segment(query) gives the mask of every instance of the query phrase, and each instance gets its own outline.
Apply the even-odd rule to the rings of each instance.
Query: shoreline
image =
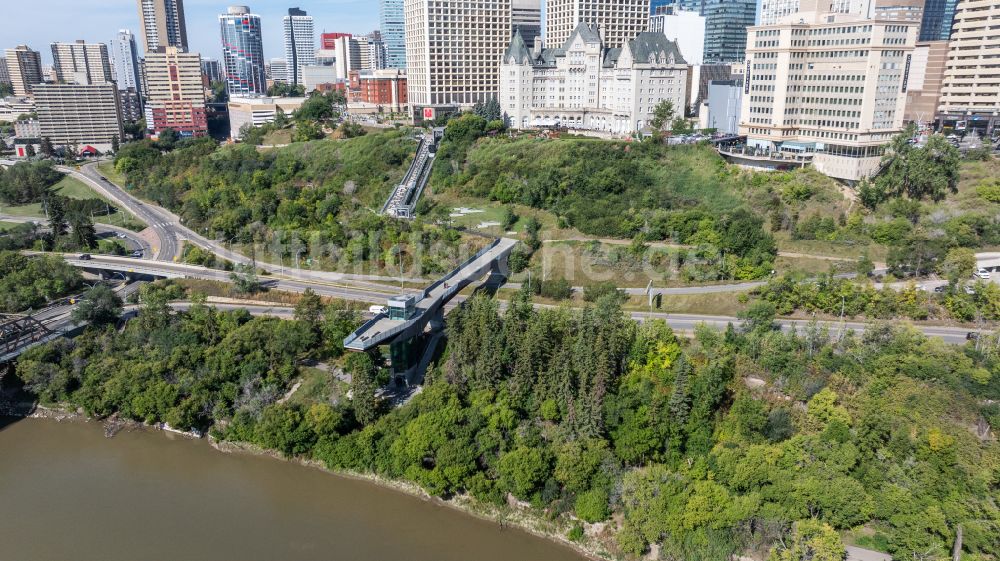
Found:
[[[503,513],[495,506],[481,502],[468,495],[458,495],[451,499],[444,499],[429,494],[417,485],[407,481],[386,478],[376,474],[330,469],[320,461],[306,458],[285,457],[277,451],[263,448],[249,443],[220,440],[207,434],[203,436],[158,425],[152,425],[130,420],[104,420],[93,418],[80,411],[37,404],[18,403],[13,405],[10,411],[2,412],[13,418],[34,419],[91,423],[97,422],[105,427],[106,436],[110,438],[122,430],[136,430],[155,431],[185,437],[195,441],[204,439],[216,452],[270,458],[321,471],[334,476],[364,482],[400,493],[453,510],[486,522],[499,522],[501,532],[507,528],[513,528],[569,549],[591,561],[615,561],[620,559],[607,551],[597,539],[586,531],[588,526],[604,528],[603,524],[591,525],[581,521],[580,525],[585,528],[585,542],[570,541],[565,535],[572,525],[562,528],[557,520],[549,521],[517,505],[511,505],[509,513]]]

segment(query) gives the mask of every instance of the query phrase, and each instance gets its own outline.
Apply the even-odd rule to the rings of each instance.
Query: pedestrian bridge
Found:
[[[471,283],[481,278],[510,254],[517,241],[512,239],[499,238],[450,273],[415,295],[396,297],[389,301],[389,312],[378,314],[344,339],[345,349],[353,351],[367,351],[379,346],[409,339],[421,334],[430,321],[443,321],[442,307]]]

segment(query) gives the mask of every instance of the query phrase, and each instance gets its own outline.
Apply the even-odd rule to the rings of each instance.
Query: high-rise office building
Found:
[[[917,33],[917,25],[913,23],[872,20],[853,14],[832,13],[819,6],[825,0],[803,0],[798,16],[774,25],[751,27],[748,34],[739,134],[747,137],[746,147],[722,152],[730,160],[745,166],[772,169],[812,163],[817,170],[829,176],[854,183],[877,172],[885,145],[902,130],[909,68]]]
[[[288,69],[289,66],[286,60],[281,58],[272,58],[266,65],[266,73],[268,78],[273,81],[285,83],[289,74]]]
[[[754,25],[756,13],[756,0],[707,0],[704,10],[705,18],[705,34],[704,63],[725,63],[743,61],[747,39],[747,27]]]
[[[924,41],[946,41],[950,39],[957,6],[959,0],[925,0],[919,40]]]
[[[696,12],[703,15],[704,7],[706,0],[651,0],[650,5],[650,14],[653,15],[671,13],[672,10],[677,9],[692,12]]]
[[[542,34],[542,0],[512,0],[512,24],[520,33],[525,44],[532,48],[537,40],[541,38]]]
[[[161,47],[176,47],[186,51],[188,46],[183,4],[183,0],[138,0],[138,5],[140,20],[144,35],[146,51],[153,51]]]
[[[155,52],[146,53],[145,68],[147,95],[147,102],[145,111],[148,128],[157,134],[168,128],[172,129],[184,136],[202,136],[207,134],[207,122],[205,106],[206,99],[202,76],[200,54],[185,52],[176,47],[161,47]]]
[[[57,80],[59,82],[85,84],[108,83],[113,81],[113,77],[107,45],[100,43],[87,43],[81,39],[71,43],[58,42],[51,44],[51,48]]]
[[[22,97],[31,95],[33,86],[44,82],[41,63],[40,53],[31,49],[24,44],[11,49],[5,49],[6,64],[10,81],[13,87],[14,95]]]
[[[918,42],[913,52],[906,94],[907,98],[905,108],[904,121],[908,123],[918,123],[923,125],[933,123],[936,117],[948,58],[948,41],[935,41],[933,42]]]
[[[910,3],[915,0],[823,0],[823,9],[829,13],[853,14],[865,18],[875,18],[876,1],[887,5],[892,4]],[[785,17],[800,11],[801,0],[759,0],[758,10],[756,25],[772,25],[779,22]]]
[[[938,124],[944,126],[951,126],[958,130],[975,130],[983,136],[992,136],[1000,127],[1000,69],[997,64],[1000,59],[1000,36],[996,28],[1000,23],[1000,3],[996,0],[959,0],[956,6],[939,104]]]
[[[6,58],[2,58],[4,59],[0,59],[0,84],[11,84],[11,81],[9,73],[6,62]]]
[[[41,137],[48,137],[55,146],[75,145],[79,148],[89,145],[99,150],[109,150],[114,137],[123,139],[122,117],[117,87],[112,83],[106,82],[97,84],[39,84],[34,87],[34,93]]]
[[[250,12],[247,6],[230,6],[226,14],[218,15],[220,26],[223,50],[223,63],[228,92],[230,96],[244,97],[265,94],[267,90],[261,31],[261,17]]]
[[[301,73],[301,67],[315,65],[315,41],[313,17],[308,15],[305,11],[295,8],[290,8],[287,15],[283,17],[283,26],[286,67],[286,82],[291,85],[297,85],[302,84]]]
[[[214,59],[206,58],[201,59],[202,72],[210,84],[214,82],[218,82],[223,80],[223,73],[219,61]]]
[[[925,0],[875,0],[873,7],[873,15],[874,19],[893,21],[903,21],[914,22],[918,24],[922,23]]]
[[[406,18],[405,20],[404,0],[380,0],[380,29],[382,40],[385,44],[386,56],[386,66],[392,68],[407,68]]]
[[[372,31],[367,37],[368,57],[368,70],[378,70],[387,68],[387,54],[385,44],[382,39],[380,31]]]
[[[499,90],[499,63],[512,35],[512,17],[511,0],[484,0],[474,3],[463,0],[407,0],[405,5],[408,84],[408,95],[411,106],[416,109],[428,106],[443,108],[466,106],[496,98]],[[426,116],[433,116],[433,108]]]
[[[706,18],[695,11],[690,11],[679,9],[674,6],[669,13],[658,13],[650,16],[649,31],[655,33],[664,33],[668,39],[676,42],[686,62],[691,65],[702,65],[704,60],[704,49],[706,25]]]
[[[545,15],[545,42],[549,45],[563,45],[579,23],[596,25],[608,48],[621,48],[627,42],[647,30],[650,11],[650,0],[546,0]],[[411,92],[413,80],[411,76]]]
[[[137,44],[134,35],[128,30],[120,30],[111,41],[109,50],[112,73],[119,90],[133,88],[137,91],[141,91],[141,76]]]

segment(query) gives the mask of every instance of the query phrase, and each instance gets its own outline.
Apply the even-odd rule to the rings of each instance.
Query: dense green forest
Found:
[[[28,257],[13,251],[0,251],[0,312],[11,313],[43,308],[52,300],[65,296],[80,288],[83,284],[81,273],[58,256],[46,256]]]
[[[18,374],[44,401],[67,401],[98,417],[113,414],[185,428],[214,428],[219,437],[258,444],[289,455],[320,460],[328,466],[412,481],[436,496],[468,494],[486,503],[505,505],[508,495],[527,502],[539,516],[561,520],[571,537],[632,559],[655,546],[663,559],[725,561],[734,552],[759,551],[777,561],[837,560],[843,552],[842,537],[905,559],[944,560],[960,525],[966,561],[994,561],[1000,548],[1000,450],[993,435],[1000,423],[1000,358],[992,345],[953,347],[904,327],[883,325],[841,339],[814,327],[793,335],[773,328],[773,308],[753,306],[745,328],[720,332],[699,328],[691,341],[678,337],[661,321],[640,325],[625,317],[612,294],[585,309],[534,309],[523,293],[502,313],[496,301],[479,295],[449,316],[449,339],[445,353],[429,373],[426,388],[407,405],[393,409],[374,397],[382,359],[359,353],[347,357],[354,398],[336,403],[278,403],[306,356],[326,356],[359,318],[352,311],[310,300],[298,307],[296,322],[250,317],[244,312],[217,312],[200,304],[184,314],[167,312],[168,289],[149,289],[140,314],[122,333],[93,329],[80,338],[31,350],[18,367]],[[587,534],[591,521],[611,524],[595,535]]]
[[[129,187],[139,194],[179,213],[189,226],[215,238],[262,246],[260,258],[275,259],[301,255],[343,270],[358,262],[373,262],[378,266],[395,268],[400,253],[408,270],[430,273],[449,270],[462,239],[461,233],[417,221],[412,223],[385,218],[377,213],[410,164],[416,144],[408,130],[394,130],[345,140],[296,143],[284,148],[262,151],[249,144],[219,147],[209,139],[183,141],[170,151],[147,141],[124,145],[116,158],[116,169],[125,176]]]

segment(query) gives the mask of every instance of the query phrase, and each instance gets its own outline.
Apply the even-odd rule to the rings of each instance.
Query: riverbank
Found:
[[[451,509],[484,521],[497,523],[502,531],[508,528],[516,529],[567,548],[592,561],[612,561],[619,559],[605,545],[605,540],[610,540],[610,533],[605,524],[589,524],[579,521],[579,525],[585,529],[582,541],[569,540],[567,536],[575,524],[568,520],[548,520],[528,510],[528,506],[510,501],[505,509],[479,501],[468,495],[462,495],[447,499],[431,495],[418,486],[408,481],[385,478],[375,474],[331,469],[318,460],[285,457],[277,451],[246,443],[221,440],[209,435],[204,438],[214,450],[226,454],[240,454],[265,457],[297,464],[335,476],[365,482]],[[27,419],[45,419],[62,422],[101,423],[106,437],[112,438],[122,431],[158,431],[171,435],[176,434],[194,440],[201,439],[200,435],[181,431],[160,425],[152,425],[130,420],[114,419],[99,419],[86,415],[82,410],[69,407],[20,402],[3,412],[9,416]],[[19,414],[8,414],[16,410]]]
[[[564,521],[562,525],[555,521],[547,520],[529,511],[522,505],[509,504],[507,510],[479,501],[468,495],[462,495],[447,499],[431,495],[412,482],[382,477],[375,474],[331,469],[318,460],[286,457],[274,450],[267,449],[248,443],[227,441],[208,436],[209,443],[217,451],[229,454],[243,454],[268,457],[279,460],[294,463],[335,476],[366,482],[442,506],[485,521],[498,523],[501,529],[514,528],[570,549],[592,561],[615,561],[622,558],[613,554],[598,540],[597,536],[608,537],[606,524],[588,524],[579,520],[580,525],[585,528],[584,540],[579,542],[568,539],[567,535],[574,525]]]

